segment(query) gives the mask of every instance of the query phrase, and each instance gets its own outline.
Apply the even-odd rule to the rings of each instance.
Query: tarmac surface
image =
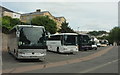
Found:
[[[4,51],[2,55],[3,61],[3,73],[118,73],[118,60],[119,62],[118,55],[118,47],[116,46],[109,46],[107,47],[102,47],[97,50],[81,51],[80,51],[76,54],[60,54],[52,52],[47,52],[46,58],[47,59],[43,61],[33,60],[16,60],[13,56],[9,54],[5,51]]]

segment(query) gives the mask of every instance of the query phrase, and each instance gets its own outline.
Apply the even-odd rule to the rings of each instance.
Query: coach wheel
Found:
[[[97,48],[94,49],[97,50]]]
[[[84,49],[84,51],[87,51],[89,49]]]
[[[58,46],[57,48],[57,52],[60,53],[59,48]]]
[[[8,51],[9,55],[10,53],[10,47],[7,47]]]

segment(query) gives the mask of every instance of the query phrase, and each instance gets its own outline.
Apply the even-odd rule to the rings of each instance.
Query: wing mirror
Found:
[[[46,35],[49,39],[50,38],[50,34],[51,36],[50,32],[47,32],[46,30]]]
[[[20,32],[18,31],[17,30],[16,34],[19,38],[20,35]]]

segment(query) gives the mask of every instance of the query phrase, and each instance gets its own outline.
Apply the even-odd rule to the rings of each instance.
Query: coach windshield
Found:
[[[23,27],[25,28],[21,28],[20,31],[19,44],[19,48],[39,48],[44,47],[46,42],[45,41],[45,33],[44,28],[32,27]]]
[[[75,35],[64,35],[64,45],[77,45],[77,36]]]

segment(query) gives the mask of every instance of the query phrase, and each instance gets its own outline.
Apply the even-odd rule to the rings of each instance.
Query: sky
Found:
[[[36,9],[41,9],[43,11],[49,11],[53,16],[57,17],[64,16],[66,19],[68,23],[69,21],[69,26],[76,31],[90,31],[97,30],[95,31],[103,30],[108,31],[112,29],[113,27],[118,26],[118,3],[116,2],[2,2],[2,6],[3,6],[16,12],[23,13],[27,13],[36,11]]]

